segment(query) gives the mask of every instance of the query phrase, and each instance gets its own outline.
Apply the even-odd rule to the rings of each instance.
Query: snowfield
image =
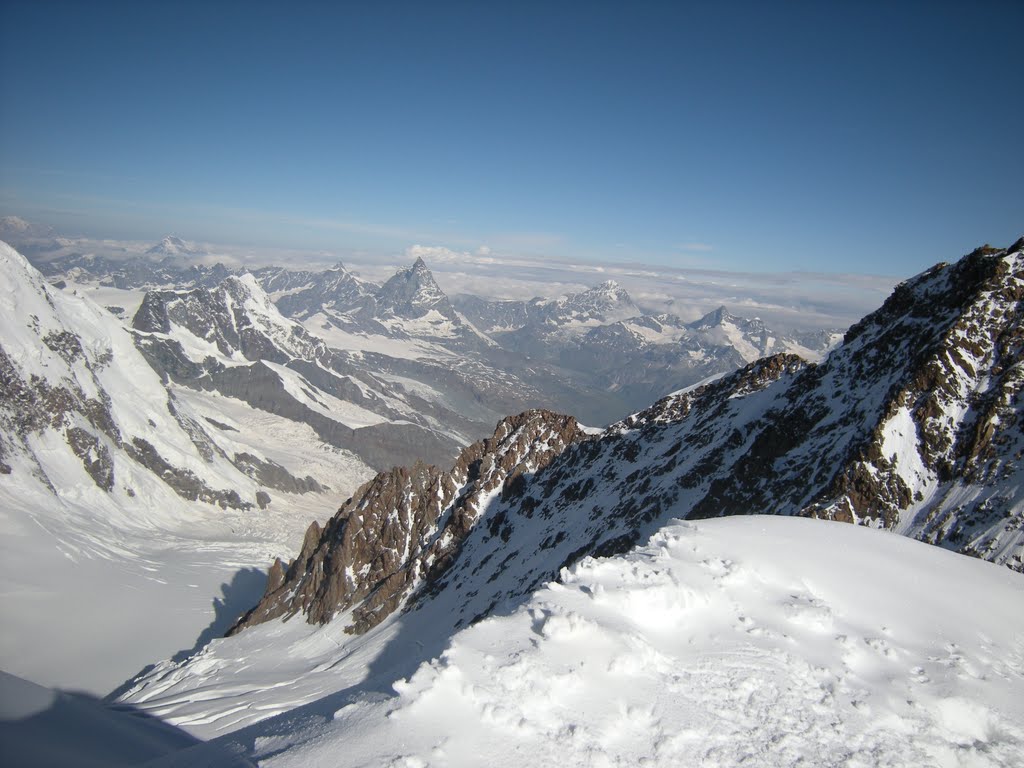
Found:
[[[735,517],[692,523],[673,522],[628,556],[584,560],[520,605],[512,605],[445,641],[445,651],[387,687],[378,677],[158,761],[164,766],[217,765],[221,755],[244,756],[262,766],[631,766],[636,765],[1019,766],[1024,740],[1024,577],[1002,568],[886,532],[851,525],[795,518]],[[232,677],[238,684],[231,694],[237,712],[250,699],[271,711],[275,687],[287,700],[288,685],[257,689],[256,672],[239,659],[234,670],[224,668],[231,647],[259,634],[262,646],[274,636],[296,639],[288,624],[277,622],[210,645],[204,653],[210,686],[194,679],[187,720],[195,724],[205,696]],[[421,647],[430,647],[428,611],[422,610],[355,638],[332,632],[333,662],[304,674],[306,685],[313,678],[363,677],[375,664],[364,651],[382,648],[401,622],[412,622]],[[302,631],[307,646],[332,628]],[[282,665],[294,663],[286,644],[278,648]]]

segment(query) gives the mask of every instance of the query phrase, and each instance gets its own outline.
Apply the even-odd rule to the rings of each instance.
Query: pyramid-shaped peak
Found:
[[[189,255],[198,255],[203,251],[194,244],[174,235],[167,235],[162,238],[160,242],[147,250],[147,253],[168,256],[175,256],[184,254]]]
[[[591,287],[578,296],[583,296],[604,299],[621,302],[631,302],[628,292],[615,280],[608,280]]]
[[[437,284],[432,274],[421,257],[417,257],[411,267],[399,271],[383,285],[377,294],[378,308],[405,317],[419,317],[433,308],[448,318],[455,318],[455,313],[447,297]]]
[[[737,318],[731,314],[724,305],[720,306],[706,314],[693,324],[696,327],[713,327],[731,321],[735,321]]]
[[[399,281],[404,281],[407,285],[414,286],[421,290],[427,290],[431,292],[441,292],[431,271],[422,257],[417,257],[410,267],[398,271],[388,282]]]

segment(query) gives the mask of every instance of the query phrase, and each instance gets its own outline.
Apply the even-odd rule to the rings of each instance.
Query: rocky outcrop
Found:
[[[170,334],[173,328],[184,329],[196,338],[215,347],[218,353],[228,358],[238,355],[247,360],[264,360],[283,364],[295,357],[314,359],[327,353],[322,341],[310,335],[302,326],[284,320],[251,274],[239,277],[230,276],[214,289],[199,287],[187,290],[164,290],[147,292],[132,322],[133,329],[143,333]]]
[[[322,530],[316,522],[308,529],[301,552],[288,568],[269,581],[265,598],[232,629],[232,633],[257,623],[302,612],[310,623],[321,623],[350,610],[351,631],[364,632],[395,610],[419,583],[428,587],[442,576],[456,558],[462,542],[475,525],[488,499],[499,490],[512,495],[524,477],[543,468],[568,445],[586,437],[574,419],[544,411],[531,411],[501,421],[492,437],[465,448],[452,469],[446,472],[422,463],[381,473],[357,491]]]

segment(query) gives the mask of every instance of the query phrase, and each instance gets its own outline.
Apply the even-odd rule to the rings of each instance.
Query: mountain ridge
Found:
[[[806,516],[875,525],[1024,571],[1024,496],[1006,496],[1020,470],[1014,458],[1024,445],[1013,429],[1020,418],[1016,397],[1024,377],[1018,302],[1024,297],[1024,255],[1019,241],[1011,250],[975,251],[953,265],[939,265],[898,286],[882,307],[849,330],[844,343],[819,365],[789,354],[762,359],[706,385],[672,395],[588,440],[567,440],[530,473],[499,480],[504,492],[492,498],[473,526],[459,530],[458,566],[405,592],[407,610],[422,606],[425,591],[451,605],[457,627],[486,614],[501,602],[526,593],[582,556],[623,553],[665,521],[666,512],[685,518],[760,513]],[[307,547],[288,569],[286,582],[257,606],[257,613],[272,606],[277,615],[303,612],[309,622],[321,622],[358,606],[369,585],[351,579],[349,587],[304,603],[281,604],[282,595],[306,594],[304,580],[324,571]],[[388,501],[372,494],[372,483],[349,502],[386,519]],[[415,566],[415,556],[371,577],[378,585]],[[427,487],[424,498],[440,499],[435,519],[443,519],[454,491],[440,496]],[[354,573],[354,564],[339,553],[325,555],[336,571]],[[330,551],[336,536],[312,531],[306,542]],[[328,527],[344,526],[347,505]],[[357,621],[350,630],[365,631]]]

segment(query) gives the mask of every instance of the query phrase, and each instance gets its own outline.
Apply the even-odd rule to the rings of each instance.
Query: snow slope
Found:
[[[267,562],[297,547],[309,520],[329,514],[370,471],[360,461],[321,442],[310,430],[211,393],[194,393],[166,386],[137,350],[129,332],[116,317],[73,288],[62,291],[50,285],[14,250],[0,243],[0,394],[0,668],[38,682],[105,694],[154,661],[192,650],[198,641],[222,633],[262,592]]]
[[[156,720],[112,708],[86,696],[48,689],[0,671],[0,735],[5,763],[23,768],[48,768],[73,765],[82,768],[110,768],[133,765],[185,747],[195,742],[193,738]]]
[[[586,559],[521,604],[511,604],[443,643],[444,651],[386,689],[378,680],[345,689],[288,713],[162,759],[158,765],[217,764],[214,753],[244,754],[261,766],[666,765],[1016,766],[1024,748],[1024,646],[1024,576],[887,532],[817,520],[765,517],[745,517],[669,524],[634,553],[605,559]],[[329,675],[367,665],[367,648],[414,651],[437,641],[422,610],[336,647]],[[209,678],[189,699],[194,713],[205,695],[246,672],[244,658],[228,669],[220,665],[243,636],[213,643],[205,654]],[[283,641],[294,629],[278,624],[262,629],[262,644],[283,638],[275,650],[286,664],[297,650]],[[292,703],[286,686],[261,690],[263,704]],[[214,734],[192,715],[190,731]],[[324,645],[329,626],[313,631]],[[245,707],[246,696],[236,691],[235,707]]]

